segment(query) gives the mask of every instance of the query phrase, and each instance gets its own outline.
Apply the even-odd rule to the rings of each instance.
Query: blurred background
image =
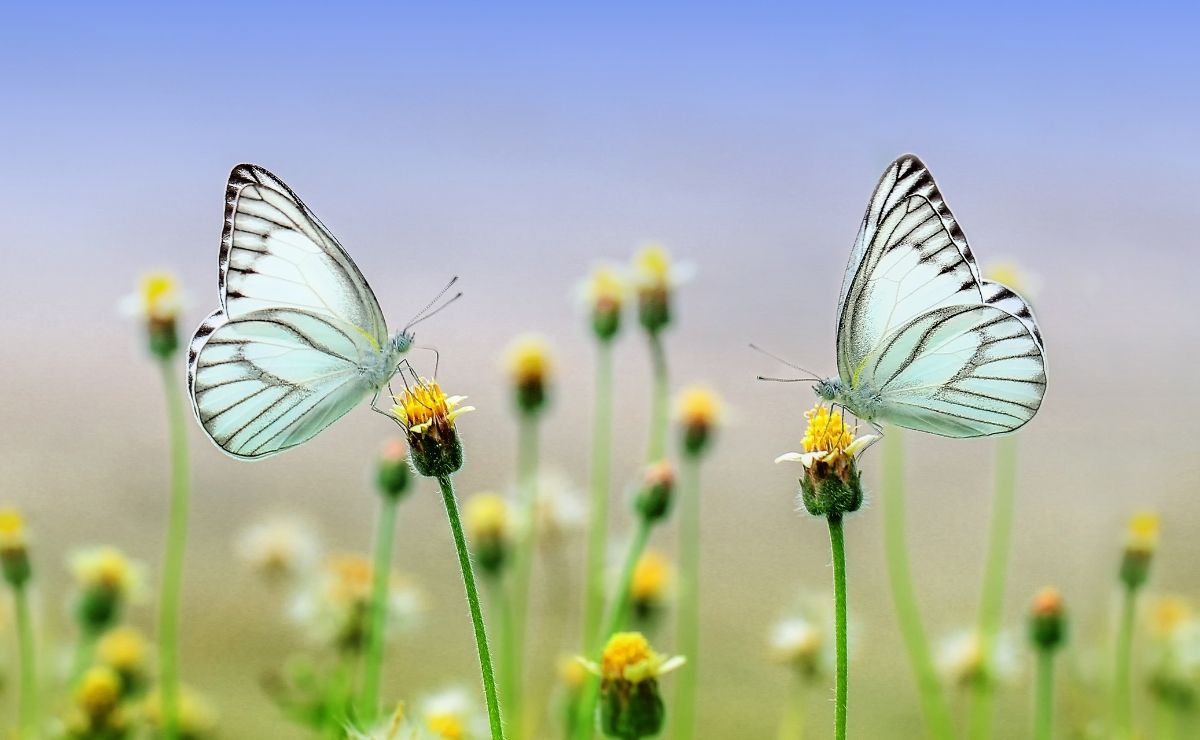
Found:
[[[510,486],[517,439],[501,357],[512,336],[534,330],[551,341],[557,362],[553,409],[545,428],[544,461],[586,486],[593,345],[573,290],[596,260],[626,261],[643,238],[660,239],[697,273],[677,294],[677,321],[667,337],[673,387],[704,380],[732,407],[704,477],[702,737],[769,737],[791,686],[786,668],[770,663],[766,634],[800,591],[828,591],[828,540],[823,523],[794,512],[795,469],[771,461],[799,445],[809,388],[753,381],[785,369],[746,348],[751,340],[821,372],[834,373],[834,314],[844,266],[870,191],[888,161],[911,150],[931,168],[982,264],[1015,259],[1034,275],[1051,379],[1043,409],[1021,435],[1016,528],[1005,620],[1021,643],[1027,601],[1045,583],[1063,588],[1073,618],[1072,671],[1087,673],[1109,635],[1123,522],[1138,507],[1162,511],[1163,541],[1150,588],[1197,596],[1200,519],[1197,394],[1196,187],[1199,161],[1195,6],[1147,4],[1136,11],[1018,3],[983,10],[874,3],[851,12],[829,7],[517,4],[432,7],[212,2],[192,7],[12,3],[0,12],[2,283],[0,418],[0,500],[29,514],[45,629],[68,635],[66,555],[76,546],[111,542],[150,564],[155,584],[166,515],[167,460],[161,386],[138,329],[115,309],[143,271],[166,267],[181,276],[189,297],[185,330],[214,308],[224,182],[235,162],[258,162],[286,180],[338,236],[372,283],[393,328],[411,317],[454,274],[466,297],[419,329],[419,340],[441,350],[441,383],[480,409],[462,421],[470,461],[458,478],[462,493]],[[254,465],[223,456],[192,426],[195,489],[184,595],[183,674],[214,701],[227,737],[293,737],[259,687],[259,678],[304,644],[280,600],[236,562],[236,533],[275,511],[307,515],[333,550],[368,551],[377,503],[369,475],[380,444],[397,431],[364,407],[301,449]],[[990,505],[992,443],[907,435],[911,544],[926,627],[933,639],[974,623]],[[407,697],[454,683],[475,687],[474,655],[454,553],[435,489],[426,485],[402,505],[396,563],[428,592],[427,624],[392,646],[387,693]],[[858,629],[851,686],[852,730],[861,737],[917,737],[921,720],[886,589],[878,507],[870,503],[847,523],[851,609]],[[635,478],[644,443],[649,389],[644,337],[628,330],[617,345],[616,528],[629,525],[623,492]],[[1022,737],[1028,722],[1028,657],[1021,679],[999,695],[1001,737]],[[572,598],[541,609],[578,614],[582,546],[571,547]],[[811,700],[812,737],[825,737],[831,698],[818,689]],[[673,553],[673,523],[655,534],[654,545]],[[152,628],[152,603],[134,608],[132,620]],[[868,487],[876,483],[877,450],[866,453]]]

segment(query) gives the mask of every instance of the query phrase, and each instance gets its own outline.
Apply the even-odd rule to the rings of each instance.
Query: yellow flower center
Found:
[[[465,735],[465,730],[461,717],[450,713],[436,713],[429,715],[426,719],[426,724],[430,731],[441,738],[448,740],[461,740]]]
[[[709,389],[701,386],[691,386],[682,392],[678,405],[679,417],[686,426],[702,426],[706,427],[714,425],[720,415],[721,403],[716,393]]]
[[[7,548],[22,547],[26,544],[25,525],[24,519],[16,509],[0,509],[0,548]]]
[[[639,601],[652,601],[661,597],[670,578],[671,567],[669,562],[662,554],[652,550],[646,552],[639,560],[635,568],[630,588],[631,597]]]
[[[508,530],[508,505],[505,499],[498,494],[489,492],[475,495],[466,501],[464,513],[466,527],[474,539],[503,538]]]
[[[147,318],[163,320],[173,319],[178,314],[180,301],[179,286],[178,282],[173,275],[163,272],[154,272],[146,275],[142,278],[139,292]]]
[[[1060,592],[1056,588],[1050,587],[1045,587],[1037,593],[1033,602],[1032,610],[1035,615],[1049,617],[1062,614],[1063,609],[1063,598]]]
[[[124,626],[116,628],[109,632],[102,638],[97,647],[97,655],[101,662],[110,667],[120,671],[131,672],[141,669],[145,663],[147,648],[146,643],[141,634],[131,627]]]
[[[630,632],[615,633],[607,643],[603,653],[601,670],[604,678],[613,680],[629,678],[631,668],[640,673],[640,669],[656,661],[657,656],[642,633]]]
[[[626,287],[621,275],[615,270],[609,267],[597,267],[591,275],[587,287],[587,297],[594,310],[614,311],[619,310],[624,300]]]
[[[86,672],[80,683],[76,696],[79,707],[90,717],[104,717],[114,710],[119,700],[121,680],[114,671],[106,667],[93,667]]]
[[[815,408],[805,413],[805,418],[809,421],[802,442],[804,452],[823,452],[844,451],[853,441],[853,432],[844,422],[841,411],[832,411],[818,402]]]
[[[1143,511],[1137,513],[1130,518],[1128,525],[1126,549],[1131,551],[1151,553],[1156,549],[1159,537],[1160,523],[1160,516],[1155,512]]]
[[[669,253],[663,245],[656,243],[652,243],[645,246],[638,251],[634,259],[634,268],[643,289],[664,289],[669,287],[671,271],[671,261]]]
[[[531,335],[518,338],[509,349],[507,361],[509,372],[515,384],[519,385],[544,382],[550,371],[551,364],[548,345],[541,337]]]
[[[1162,637],[1170,636],[1178,628],[1192,618],[1192,609],[1186,600],[1176,596],[1168,596],[1160,599],[1152,608],[1150,623],[1151,631],[1156,635]]]
[[[410,434],[422,434],[437,426],[452,426],[456,417],[473,409],[472,407],[459,405],[466,398],[462,396],[447,397],[436,381],[431,381],[419,377],[414,386],[406,389],[400,397],[396,397],[397,404],[393,406],[393,413]]]

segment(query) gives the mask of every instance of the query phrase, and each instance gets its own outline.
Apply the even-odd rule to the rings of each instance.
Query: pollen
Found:
[[[845,450],[853,441],[853,431],[844,423],[842,412],[835,410],[833,411],[819,403],[804,415],[808,422],[802,444],[805,452],[828,452]]]
[[[454,418],[475,409],[468,406],[459,406],[466,396],[446,396],[437,382],[419,378],[414,387],[408,389],[400,396],[394,399],[398,402],[393,408],[393,413],[410,434],[422,434],[437,426],[452,427]]]
[[[623,632],[612,635],[604,650],[602,660],[602,673],[605,678],[614,680],[627,678],[631,671],[656,662],[657,656],[644,636],[636,632]]]

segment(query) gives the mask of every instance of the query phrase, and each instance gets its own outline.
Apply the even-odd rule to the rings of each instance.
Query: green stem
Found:
[[[462,527],[461,519],[452,481],[449,476],[439,476],[438,480],[454,540],[472,620],[489,719],[489,723],[492,740],[503,740],[504,734],[491,655],[472,564]]]
[[[182,572],[186,545],[189,499],[189,472],[184,401],[171,357],[160,361],[166,399],[169,427],[171,471],[171,501],[159,607],[158,644],[164,738],[173,740],[179,736],[179,674],[178,641]]]
[[[835,721],[835,740],[846,740],[848,713],[847,693],[848,689],[846,561],[845,553],[843,523],[841,515],[832,513],[828,518],[832,555],[834,582],[835,610],[836,660]]]
[[[1054,680],[1053,676],[1054,654],[1052,650],[1042,648],[1038,652],[1037,679],[1034,731],[1034,740],[1051,740],[1053,726],[1052,715],[1054,696]]]
[[[928,735],[938,740],[950,740],[954,734],[947,704],[933,664],[921,620],[911,576],[905,527],[902,435],[898,428],[889,428],[883,442],[883,493],[885,553],[893,600],[902,636],[915,677]]]
[[[86,670],[93,658],[98,637],[98,633],[94,629],[86,628],[80,632],[75,648],[75,652],[73,657],[70,678],[70,685],[75,686]]]
[[[650,333],[649,338],[653,380],[651,418],[647,456],[647,463],[653,464],[665,458],[669,399],[669,386],[667,360],[664,346],[661,337],[658,333]]]
[[[1136,610],[1137,588],[1126,587],[1123,596],[1121,616],[1117,638],[1115,676],[1114,684],[1115,698],[1114,705],[1116,736],[1119,740],[1128,740],[1132,735],[1132,706],[1131,663],[1133,634]]]
[[[363,687],[361,710],[365,719],[375,718],[380,712],[380,690],[382,667],[384,658],[392,559],[399,498],[384,493],[381,497],[381,508],[376,530],[372,591],[371,595],[367,650],[364,663]]]
[[[21,739],[34,740],[38,737],[38,697],[34,633],[27,586],[21,585],[13,588],[13,596],[15,607],[19,646],[20,682],[20,715]]]
[[[630,605],[630,586],[635,568],[644,551],[654,523],[644,518],[640,518],[637,529],[630,543],[617,584],[611,607],[603,629],[599,636],[593,643],[598,646],[591,655],[599,664],[602,651],[609,637],[621,629],[627,618]],[[598,698],[600,682],[599,677],[594,675],[589,677],[583,693],[575,730],[575,738],[580,739],[591,737],[594,725],[594,717]]]
[[[521,413],[518,434],[517,475],[522,523],[524,527],[518,546],[512,574],[512,603],[514,630],[513,652],[516,658],[512,691],[506,698],[509,720],[519,737],[523,734],[524,678],[523,667],[527,634],[531,578],[537,539],[537,484],[539,437],[539,416],[535,413]]]
[[[676,713],[673,724],[673,736],[677,738],[690,738],[695,736],[696,708],[699,668],[699,625],[700,603],[699,599],[701,506],[700,497],[700,455],[684,455],[681,472],[680,511],[681,522],[680,541],[680,566],[681,570],[678,618],[676,636],[679,653],[688,659],[688,669],[679,675],[676,689]]]
[[[612,421],[613,368],[611,342],[602,340],[598,345],[596,359],[596,378],[590,501],[590,518],[588,538],[582,646],[586,654],[593,654],[595,647],[592,641],[597,637],[604,604],[604,568],[608,534]]]
[[[974,696],[969,721],[969,737],[973,740],[985,740],[990,737],[995,685],[992,674],[992,659],[995,642],[1002,620],[1004,591],[1011,544],[1011,535],[1015,505],[1015,488],[1017,461],[1017,439],[1014,434],[997,439],[995,450],[995,468],[994,493],[988,549],[979,617],[980,660],[983,680],[974,683]]]
[[[499,622],[499,696],[504,705],[510,709],[510,720],[511,716],[512,698],[516,691],[516,684],[520,675],[520,661],[517,657],[512,606],[503,581],[499,576],[488,580]]]
[[[785,705],[777,733],[777,740],[802,740],[804,732],[804,715],[806,695],[806,684],[804,679],[800,678],[796,683],[797,685]]]
[[[333,671],[332,678],[324,698],[324,714],[322,718],[322,734],[333,740],[343,737],[350,700],[352,694],[351,675],[354,669],[356,651],[344,650],[338,653],[337,663]]]

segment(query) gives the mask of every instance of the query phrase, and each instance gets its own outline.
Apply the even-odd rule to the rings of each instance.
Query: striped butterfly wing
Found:
[[[282,180],[263,168],[250,164],[241,164],[233,168],[226,189],[225,215],[219,266],[220,306],[232,320],[258,310],[280,307],[300,309],[352,324],[381,347],[388,339],[385,321],[376,297],[361,272],[329,230]]]
[[[1012,401],[1036,411],[1046,384],[1041,332],[1026,301],[1004,285],[983,280],[968,243],[927,168],[915,156],[905,155],[889,165],[870,199],[851,258],[841,292],[837,343],[839,376],[852,389],[868,384],[882,393],[884,405],[880,415],[899,425],[951,436],[978,436],[1014,430],[1033,415],[1015,411],[1007,423],[994,414],[988,417],[995,425],[970,420],[969,403],[955,409],[953,400],[975,391],[996,398],[986,403]],[[1027,341],[1038,361],[1024,364],[1011,376],[985,377],[986,383],[945,390],[936,401],[926,401],[923,410],[890,401],[890,394],[905,386],[912,401],[922,393],[934,395],[953,378],[963,382],[974,374],[979,359],[940,349],[927,358],[921,334],[947,309],[982,309],[1008,318],[997,325],[1011,330],[1019,326],[1024,340],[1013,337],[1011,345]],[[942,339],[957,326],[964,336],[950,347],[960,350],[982,335],[959,320],[937,325],[936,335]],[[880,371],[885,351],[890,365]],[[915,368],[894,365],[901,361],[915,364]],[[946,376],[944,370],[953,366],[956,372]],[[929,372],[928,379],[920,381],[922,372]],[[897,350],[908,347],[912,356]],[[945,419],[935,416],[944,408]]]
[[[250,459],[265,457],[305,442],[361,403],[372,389],[360,371],[375,350],[356,327],[340,319],[300,309],[268,308],[229,318],[221,311],[214,312],[198,329],[189,349],[189,387],[195,413],[207,435],[223,450],[236,457]]]
[[[906,154],[890,164],[872,194],[852,252],[840,295],[837,339],[839,375],[849,384],[866,356],[887,336],[922,313],[940,306],[993,304],[1020,319],[1041,346],[1041,334],[1029,305],[1015,292],[1000,284],[983,280],[967,241],[928,169],[916,156]]]
[[[1040,406],[1046,383],[1043,347],[1023,320],[993,305],[979,304],[971,306],[947,306],[924,313],[889,335],[869,357],[861,372],[861,379],[879,390],[881,401],[877,418],[908,428],[954,437],[976,437],[1010,432],[1029,422]]]

